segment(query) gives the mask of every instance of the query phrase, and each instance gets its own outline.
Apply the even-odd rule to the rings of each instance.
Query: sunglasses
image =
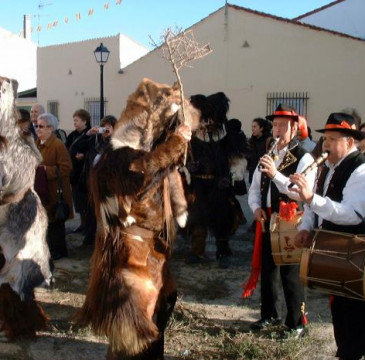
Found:
[[[35,125],[36,128],[40,128],[41,129],[50,127],[51,126],[39,125]]]

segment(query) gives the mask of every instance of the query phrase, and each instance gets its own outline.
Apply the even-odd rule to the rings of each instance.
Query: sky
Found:
[[[121,33],[149,49],[153,48],[151,38],[156,42],[160,42],[161,36],[167,28],[184,29],[194,24],[225,5],[225,0],[95,0],[0,0],[0,28],[18,34],[23,30],[23,16],[28,13],[31,17],[32,31],[32,40],[40,46],[45,46],[115,35]],[[230,0],[228,3],[286,18],[293,18],[327,4],[334,0]]]

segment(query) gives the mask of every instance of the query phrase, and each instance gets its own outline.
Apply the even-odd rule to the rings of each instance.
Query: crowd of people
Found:
[[[34,186],[47,212],[48,219],[47,240],[53,261],[68,256],[66,241],[65,221],[74,217],[74,212],[80,215],[80,225],[71,231],[76,232],[83,232],[84,238],[81,247],[93,246],[97,225],[88,183],[88,178],[91,167],[96,163],[101,154],[108,144],[117,121],[115,117],[111,115],[105,116],[100,122],[100,126],[90,127],[90,115],[85,109],[80,109],[74,112],[73,117],[75,130],[67,135],[64,130],[59,128],[59,120],[52,113],[47,113],[42,105],[37,103],[33,105],[30,112],[22,108],[18,110],[18,124],[23,134],[31,134],[42,156],[43,161],[37,168]],[[54,215],[54,209],[57,202],[60,188],[64,199],[70,211],[67,219],[63,221],[55,220]]]
[[[322,135],[318,143],[312,140],[311,129],[303,118],[290,106],[281,103],[274,112],[268,116],[253,118],[251,127],[252,133],[248,139],[241,128],[241,120],[226,118],[230,101],[222,92],[208,96],[198,95],[191,96],[191,104],[201,112],[201,126],[192,135],[187,153],[186,165],[179,171],[183,180],[188,210],[187,226],[184,235],[190,245],[185,260],[188,265],[203,263],[206,259],[205,242],[210,231],[215,236],[218,267],[224,269],[229,268],[232,252],[229,246],[229,239],[246,219],[236,196],[248,194],[248,204],[254,216],[250,229],[256,233],[253,257],[260,273],[261,304],[260,319],[250,325],[253,331],[262,331],[283,322],[286,327],[285,338],[298,338],[307,335],[307,327],[305,290],[299,279],[299,263],[281,266],[274,263],[270,239],[270,220],[273,213],[278,213],[282,202],[297,202],[304,210],[296,239],[297,247],[308,247],[312,238],[313,230],[318,228],[344,233],[365,234],[365,192],[360,190],[365,177],[365,125],[353,109],[346,109],[330,115],[323,129],[317,130]],[[73,113],[74,129],[68,136],[59,127],[59,121],[54,115],[47,113],[42,105],[36,103],[29,112],[20,108],[18,123],[23,133],[32,133],[43,159],[37,172],[35,187],[47,212],[48,218],[47,240],[53,261],[68,256],[64,221],[55,220],[53,210],[58,198],[58,192],[61,185],[65,200],[70,208],[69,219],[73,217],[73,210],[80,215],[80,224],[73,232],[84,232],[82,247],[92,246],[95,242],[97,222],[89,181],[90,171],[96,166],[110,142],[117,119],[110,115],[103,118],[98,126],[91,127],[89,113],[82,108]],[[364,337],[365,301],[335,294],[332,298],[331,309],[338,357],[342,359],[360,359],[365,353]],[[323,152],[327,152],[328,157],[324,165],[303,176],[303,172]],[[280,282],[283,289],[287,311],[283,321],[278,307]],[[253,291],[258,279],[256,273],[256,279],[249,284],[248,294]],[[248,183],[245,182],[246,170]],[[46,180],[42,184],[42,175]],[[42,193],[46,185],[46,194]]]

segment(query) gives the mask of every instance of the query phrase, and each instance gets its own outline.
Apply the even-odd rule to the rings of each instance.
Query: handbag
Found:
[[[63,196],[63,192],[61,175],[59,166],[57,166],[57,178],[58,182],[57,195],[57,201],[53,208],[53,216],[55,221],[58,222],[65,222],[68,218],[70,214],[70,210],[69,206],[65,201]]]

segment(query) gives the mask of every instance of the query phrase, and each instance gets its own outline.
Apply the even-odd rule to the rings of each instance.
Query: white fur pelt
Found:
[[[7,283],[19,295],[22,300],[32,299],[34,287],[49,283],[52,275],[49,262],[50,256],[46,240],[47,216],[38,196],[33,190],[35,174],[35,170],[42,158],[34,143],[33,137],[21,135],[21,131],[17,124],[17,118],[15,106],[15,101],[17,86],[17,82],[0,76],[0,285]]]
[[[232,177],[232,182],[237,181],[241,181],[245,178],[244,177],[247,167],[247,159],[243,156],[234,156],[229,159],[230,168],[230,172]]]

